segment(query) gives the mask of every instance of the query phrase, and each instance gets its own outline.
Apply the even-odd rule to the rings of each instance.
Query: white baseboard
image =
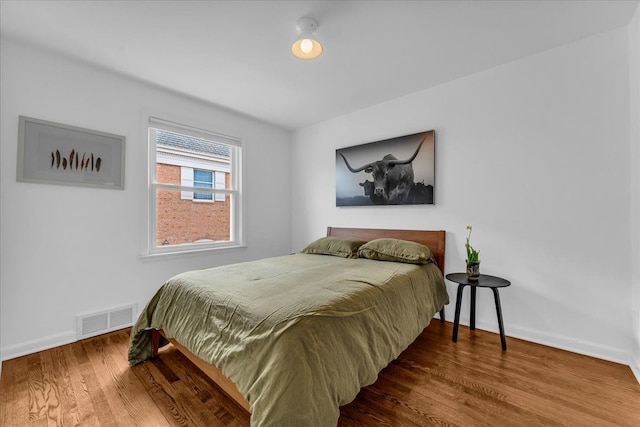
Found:
[[[511,329],[511,336],[528,341],[577,353],[625,365],[629,365],[631,356],[629,352],[618,348],[556,334],[515,327]]]
[[[508,338],[511,337],[576,353],[625,365],[631,365],[631,354],[625,350],[561,335],[510,325],[505,325],[505,334],[507,337],[507,347],[508,345]],[[497,323],[480,321],[476,320],[476,328],[496,333],[499,333]],[[469,325],[461,319],[461,324]]]
[[[77,341],[77,334],[75,330],[57,334],[33,340],[27,341],[17,344],[4,347],[0,349],[0,361],[7,360],[45,350]]]
[[[640,384],[640,357],[616,348],[573,338],[524,328],[511,326],[505,331],[507,336],[524,340],[589,356],[622,364],[629,365],[636,378]],[[0,350],[0,361],[7,360],[45,350],[77,341],[76,331],[70,331],[5,347]],[[496,333],[498,332],[496,325],[476,321],[476,328]]]
[[[640,382],[640,354],[632,354],[631,359],[630,367],[638,382],[639,384]]]

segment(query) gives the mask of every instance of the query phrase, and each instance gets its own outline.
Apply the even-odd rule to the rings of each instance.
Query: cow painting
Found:
[[[418,146],[415,152],[409,159],[399,160],[394,155],[390,154],[385,155],[382,160],[371,162],[362,166],[357,168],[353,168],[342,153],[340,154],[349,170],[353,173],[357,173],[364,170],[367,173],[371,173],[373,178],[373,190],[370,195],[371,200],[376,204],[407,204],[414,182],[414,172],[411,164],[418,154],[424,142],[423,140]]]
[[[336,150],[336,206],[387,205],[422,204],[433,204],[433,161],[434,131],[423,133]],[[420,176],[416,177],[416,166]]]

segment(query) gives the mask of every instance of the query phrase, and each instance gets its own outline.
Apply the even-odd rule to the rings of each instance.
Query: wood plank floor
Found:
[[[434,321],[401,356],[382,371],[376,383],[363,389],[353,402],[341,408],[340,426],[423,426],[438,425],[461,426],[640,426],[640,387],[628,367],[507,337],[508,351],[502,353],[497,334],[461,327],[457,344],[451,341],[452,324]],[[0,384],[0,425],[5,426],[249,426],[249,416],[207,379],[183,356],[170,346],[161,350],[159,358],[131,368],[127,363],[128,330],[123,330],[4,362]]]

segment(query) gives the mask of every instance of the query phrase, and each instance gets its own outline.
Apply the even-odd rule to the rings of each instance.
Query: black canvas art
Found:
[[[433,130],[344,148],[336,150],[336,206],[402,205],[434,203],[435,159],[435,132]]]

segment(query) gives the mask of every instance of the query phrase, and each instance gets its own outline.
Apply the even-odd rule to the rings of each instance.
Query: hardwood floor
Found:
[[[498,335],[461,326],[457,344],[451,341],[452,323],[433,322],[402,355],[380,373],[377,383],[363,389],[353,402],[341,408],[340,426],[419,426],[440,425],[463,426],[554,426],[640,426],[640,387],[628,367],[507,337],[508,351],[501,352]],[[0,426],[76,425],[84,426],[249,426],[249,415],[200,374],[191,362],[170,346],[161,350],[159,358],[130,368],[127,363],[128,329],[112,333],[4,362],[0,384]]]

